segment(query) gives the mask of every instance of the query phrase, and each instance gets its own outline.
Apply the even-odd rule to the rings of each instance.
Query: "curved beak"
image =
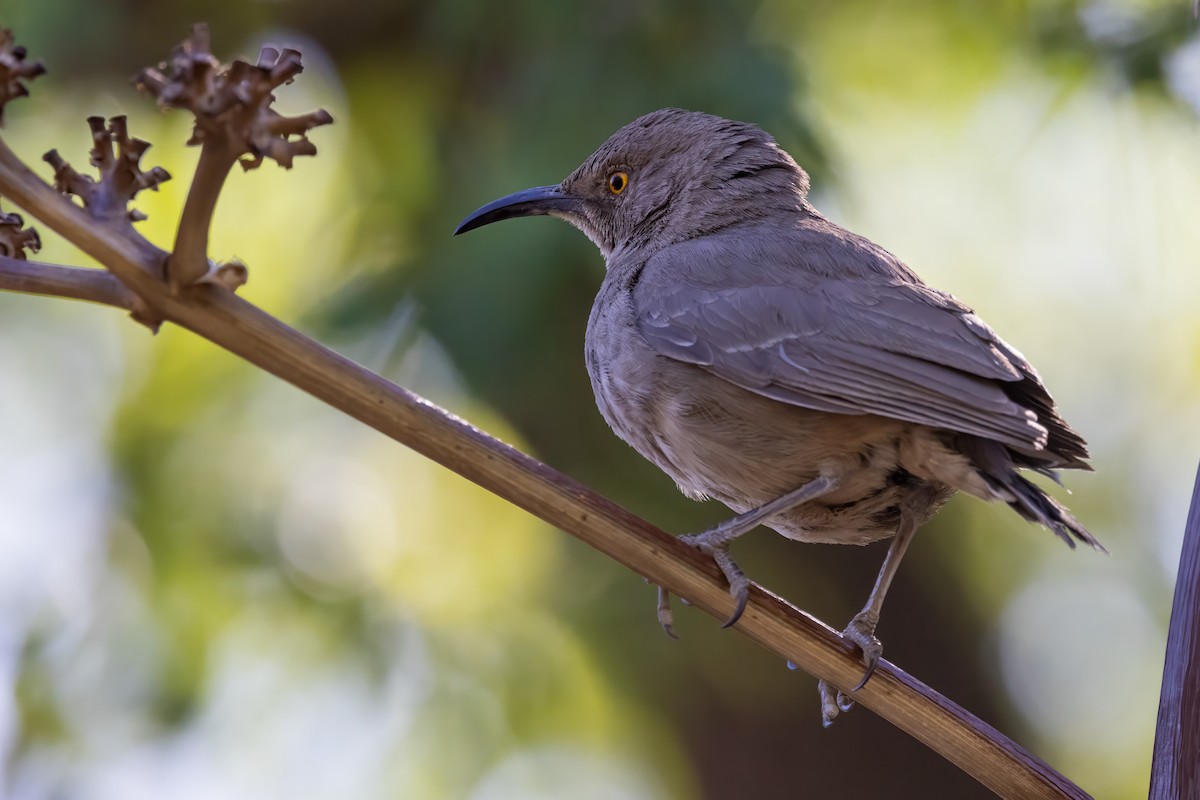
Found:
[[[570,213],[578,210],[581,202],[578,198],[566,194],[559,184],[528,189],[511,194],[493,201],[483,206],[465,218],[454,231],[454,236],[494,222],[516,217],[562,213]]]

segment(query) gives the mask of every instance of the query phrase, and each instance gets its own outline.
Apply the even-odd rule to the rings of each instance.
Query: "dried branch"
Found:
[[[45,68],[40,60],[26,61],[27,54],[24,47],[15,45],[11,30],[0,28],[0,126],[3,126],[3,109],[9,101],[29,95],[24,81],[34,79],[45,73]]]
[[[53,149],[45,154],[44,159],[55,170],[55,186],[62,192],[80,197],[85,207],[98,221],[114,225],[127,234],[132,234],[132,223],[146,219],[145,214],[128,206],[143,189],[157,190],[160,184],[170,179],[170,174],[161,167],[154,167],[147,173],[140,168],[141,157],[150,146],[147,141],[129,137],[125,116],[114,117],[106,124],[102,117],[93,116],[87,119],[92,135],[93,146],[90,152],[90,163],[98,169],[99,180],[80,174]]]
[[[333,122],[325,110],[287,118],[272,109],[275,88],[290,82],[303,70],[300,51],[263,47],[256,65],[237,58],[225,70],[211,53],[207,25],[196,25],[190,37],[174,50],[170,59],[139,74],[134,81],[139,89],[155,97],[161,108],[183,108],[194,114],[195,124],[189,144],[200,144],[201,154],[183,211],[173,253],[167,268],[169,282],[178,289],[206,279],[226,283],[208,259],[208,236],[217,199],[229,171],[238,160],[246,170],[258,167],[265,156],[290,169],[296,156],[317,154],[315,146],[305,137],[308,129]]]
[[[190,330],[430,458],[578,538],[720,620],[728,617],[733,602],[712,560],[580,484],[308,338],[224,289],[225,281],[244,278],[244,266],[224,265],[227,277],[202,281],[210,271],[206,250],[210,217],[227,170],[239,156],[270,157],[284,163],[312,146],[286,140],[329,118],[318,114],[290,120],[269,114],[269,91],[300,71],[295,51],[269,52],[256,67],[235,65],[223,73],[208,51],[206,31],[199,27],[168,64],[142,74],[138,82],[164,105],[191,108],[198,118],[195,137],[204,147],[181,223],[171,283],[161,279],[165,253],[94,218],[34,175],[0,139],[0,192],[102,264],[151,313]],[[852,696],[957,765],[1002,796],[1023,799],[1088,798],[1087,794],[990,726],[885,661],[881,662],[871,682]],[[862,669],[856,649],[830,628],[755,585],[736,630],[803,669],[845,690],[857,683]],[[7,257],[0,260],[0,287],[64,296],[83,296],[83,285],[109,275],[27,263]],[[255,138],[254,130],[272,132],[289,146]],[[94,285],[87,299],[104,301]],[[242,126],[252,116],[262,129]]]
[[[88,301],[129,310],[134,309],[134,297],[117,278],[103,270],[60,266],[30,261],[0,254],[0,290],[60,297]]]
[[[1200,761],[1196,758],[1200,748],[1200,470],[1198,470],[1185,531],[1170,622],[1152,765],[1150,800],[1186,800],[1200,796]]]
[[[23,218],[17,213],[0,213],[0,255],[22,260],[26,258],[25,250],[37,253],[41,247],[40,237],[34,229],[25,227]]]

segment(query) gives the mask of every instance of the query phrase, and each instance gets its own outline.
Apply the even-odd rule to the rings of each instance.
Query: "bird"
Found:
[[[1059,481],[1058,469],[1091,470],[1086,441],[1065,422],[1035,368],[964,303],[930,286],[891,252],[827,219],[809,202],[810,177],[772,136],[756,125],[670,107],[649,113],[620,128],[560,183],[518,191],[482,206],[459,223],[455,235],[501,220],[532,215],[556,216],[582,231],[602,253],[607,269],[589,316],[584,345],[586,366],[599,411],[616,435],[669,476],[689,499],[717,499],[737,515],[707,530],[680,538],[713,557],[727,580],[737,608],[725,626],[735,624],[745,608],[751,583],[730,554],[730,543],[761,524],[794,541],[860,545],[892,539],[868,601],[842,634],[863,651],[864,677],[849,693],[819,681],[822,716],[827,727],[868,681],[883,652],[875,633],[884,598],[914,533],[956,492],[1006,504],[1025,519],[1042,525],[1071,545],[1103,546],[1065,507],[1022,473],[1025,469]],[[659,587],[658,618],[673,637],[668,593]]]

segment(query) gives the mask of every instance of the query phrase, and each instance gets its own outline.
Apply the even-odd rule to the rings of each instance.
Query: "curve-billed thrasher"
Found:
[[[1076,540],[1104,549],[1063,506],[1017,472],[1022,467],[1056,478],[1054,468],[1089,469],[1085,441],[1067,426],[1031,364],[960,301],[928,286],[890,252],[826,220],[807,202],[808,175],[758,127],[696,112],[668,109],[647,114],[620,129],[560,184],[521,191],[483,206],[460,223],[457,234],[506,218],[544,214],[560,217],[583,231],[603,252],[608,270],[590,315],[585,344],[587,368],[600,411],[615,433],[667,473],[688,498],[716,498],[740,515],[685,540],[713,556],[729,581],[739,617],[748,597],[748,580],[728,553],[730,542],[761,523],[796,541],[859,544],[895,537],[867,603],[844,633],[863,649],[867,681],[882,651],[874,633],[885,594],[913,533],[957,490],[1007,504],[1027,520],[1043,523],[1073,547]],[[851,702],[821,682],[822,708],[826,724]],[[668,598],[660,588],[660,620],[671,634]]]

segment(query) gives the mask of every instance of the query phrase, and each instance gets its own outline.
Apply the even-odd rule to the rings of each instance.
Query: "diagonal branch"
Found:
[[[729,617],[733,602],[713,561],[570,478],[503,443],[458,418],[317,343],[220,287],[202,284],[173,291],[154,275],[163,255],[100,226],[38,178],[0,140],[0,192],[107,267],[157,313],[288,382],[569,533],[720,620]],[[1085,792],[983,721],[887,662],[881,662],[871,682],[852,697],[927,745],[1005,798],[1089,798]],[[862,671],[855,649],[829,627],[755,585],[737,631],[808,672],[846,690],[856,684]]]

